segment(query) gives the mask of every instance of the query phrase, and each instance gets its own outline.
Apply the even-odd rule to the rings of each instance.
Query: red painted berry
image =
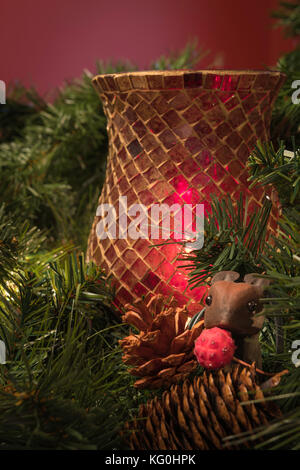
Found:
[[[200,365],[209,369],[217,369],[231,362],[236,348],[230,332],[226,330],[223,330],[217,327],[214,327],[210,329],[204,329],[195,342],[194,354],[195,354]]]

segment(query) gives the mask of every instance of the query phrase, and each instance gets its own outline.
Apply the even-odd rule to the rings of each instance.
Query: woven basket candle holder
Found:
[[[93,84],[102,101],[107,120],[109,148],[106,178],[98,204],[107,203],[119,208],[119,196],[126,196],[128,207],[136,203],[143,204],[148,208],[153,204],[203,204],[208,211],[211,194],[221,198],[230,193],[234,202],[242,192],[249,198],[249,208],[253,210],[261,206],[265,193],[263,189],[258,187],[249,190],[247,178],[246,161],[257,140],[268,141],[272,106],[285,77],[280,72],[254,71],[207,71],[172,71],[140,72],[100,75],[93,78]],[[203,288],[189,289],[187,273],[179,259],[183,247],[176,242],[162,246],[152,246],[161,240],[123,238],[109,239],[99,239],[95,230],[101,217],[95,216],[88,243],[87,260],[92,260],[114,276],[116,283],[116,299],[122,305],[142,296],[148,301],[153,294],[173,295],[181,306],[188,304],[189,311],[193,312],[199,308],[199,302],[203,294]],[[270,220],[270,229],[276,229],[277,211],[274,205]]]

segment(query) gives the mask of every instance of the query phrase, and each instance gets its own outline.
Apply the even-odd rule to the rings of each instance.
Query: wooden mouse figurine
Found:
[[[248,363],[256,362],[256,367],[261,368],[262,362],[261,351],[259,341],[259,334],[264,322],[263,307],[260,301],[263,295],[264,291],[271,282],[267,279],[255,277],[255,273],[245,275],[243,282],[236,282],[240,277],[239,273],[232,271],[221,271],[214,276],[211,281],[211,287],[206,298],[206,304],[204,316],[204,328],[218,327],[230,331],[236,346],[235,356],[240,359]]]

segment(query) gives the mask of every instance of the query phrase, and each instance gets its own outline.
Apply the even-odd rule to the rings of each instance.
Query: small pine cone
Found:
[[[124,353],[122,358],[124,363],[135,366],[130,370],[131,374],[141,378],[135,382],[134,386],[138,388],[156,388],[168,386],[186,378],[197,366],[197,361],[193,352],[195,340],[203,330],[202,322],[197,323],[192,329],[184,329],[189,316],[186,308],[177,308],[175,298],[171,299],[168,305],[164,305],[164,298],[161,294],[153,297],[146,306],[140,299],[132,306],[125,306],[130,309],[121,319],[134,326],[139,330],[139,334],[133,334],[119,341]]]
[[[245,432],[251,432],[257,427],[268,423],[272,420],[281,416],[281,412],[275,403],[264,401],[241,406],[241,402],[264,398],[263,392],[257,384],[255,374],[251,369],[234,365],[230,372],[225,373],[223,368],[213,372],[204,372],[202,376],[195,377],[193,381],[185,380],[182,384],[172,385],[170,389],[164,392],[160,400],[158,396],[139,407],[138,419],[126,424],[122,436],[132,450],[192,450],[243,449],[251,447],[248,441],[235,445],[229,444],[225,445],[223,438]]]

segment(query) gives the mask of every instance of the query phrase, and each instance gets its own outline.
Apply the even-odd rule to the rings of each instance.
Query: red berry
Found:
[[[231,362],[236,348],[230,332],[216,327],[209,329],[204,329],[195,342],[194,354],[195,354],[200,365],[209,369],[217,369]]]

